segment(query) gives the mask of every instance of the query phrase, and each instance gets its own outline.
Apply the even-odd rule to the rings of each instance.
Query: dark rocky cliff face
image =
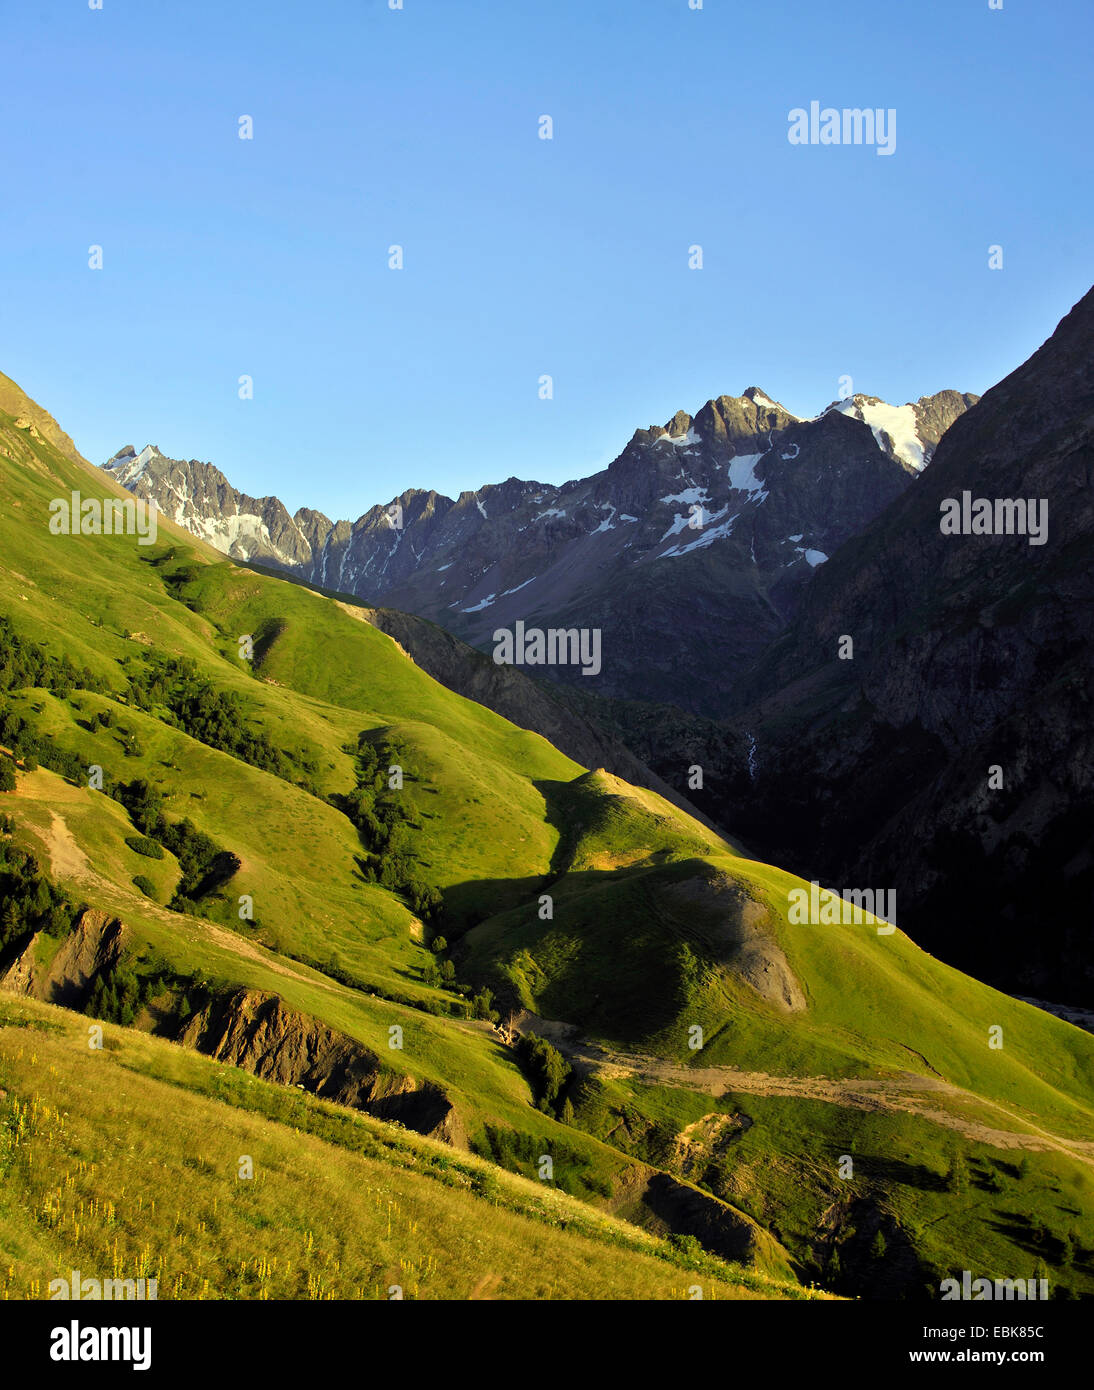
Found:
[[[779,861],[834,885],[896,888],[899,923],[927,949],[999,986],[1078,1005],[1094,1000],[1091,909],[1094,904],[1094,735],[1092,729],[1094,590],[1094,291],[1079,303],[1039,352],[951,426],[924,476],[817,572],[792,625],[737,687],[735,727],[756,738],[754,782],[737,766],[719,813],[742,835]],[[1024,535],[945,535],[940,531],[941,505],[968,490],[974,498],[1043,500],[1048,506],[1047,542],[1036,546]],[[837,658],[842,636],[853,638],[853,660]]]

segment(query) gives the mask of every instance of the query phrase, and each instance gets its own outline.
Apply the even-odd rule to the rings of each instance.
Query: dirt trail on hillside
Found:
[[[516,1028],[546,1037],[569,1059],[577,1071],[607,1080],[629,1078],[648,1084],[662,1084],[700,1091],[717,1097],[738,1093],[816,1101],[866,1111],[904,1112],[953,1130],[977,1142],[1001,1149],[1056,1150],[1094,1168],[1094,1141],[1068,1139],[1044,1129],[1002,1105],[940,1079],[907,1072],[884,1078],[831,1078],[820,1076],[781,1076],[726,1067],[690,1068],[648,1055],[611,1050],[584,1041],[574,1026],[525,1014],[515,1020]],[[956,1112],[931,1106],[931,1099],[946,1097],[998,1113],[1026,1129],[997,1128]]]
[[[44,830],[32,825],[27,827],[40,837],[49,857],[52,877],[85,883],[102,893],[112,910],[124,916],[123,903],[128,900],[144,913],[178,929],[179,914],[170,912],[142,895],[132,893],[102,876],[93,867],[62,816],[50,809],[50,828]],[[307,973],[240,936],[206,919],[187,916],[185,920],[220,947],[233,954],[259,963],[275,973],[338,993],[340,989],[323,977]]]
[[[70,877],[85,880],[94,880],[98,878],[62,816],[51,810],[50,815],[51,821],[49,830],[43,834],[54,877]]]

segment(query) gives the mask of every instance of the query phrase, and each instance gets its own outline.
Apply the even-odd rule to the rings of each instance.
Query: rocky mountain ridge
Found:
[[[608,469],[554,487],[512,478],[453,498],[412,488],[350,523],[304,508],[291,516],[278,498],[241,495],[212,464],[169,459],[154,446],[123,448],[104,467],[117,481],[232,558],[283,567],[310,583],[430,618],[471,644],[489,651],[494,631],[517,623],[602,629],[605,657],[599,675],[582,680],[579,668],[559,666],[543,673],[614,697],[671,700],[698,713],[719,714],[726,681],[782,628],[811,572],[912,482],[927,464],[945,430],[977,398],[947,390],[898,408],[862,394],[832,404],[811,421],[797,418],[755,386],[740,396],[709,400],[694,417],[681,410],[663,426],[638,430]],[[711,666],[698,671],[692,658],[699,645],[718,654]]]

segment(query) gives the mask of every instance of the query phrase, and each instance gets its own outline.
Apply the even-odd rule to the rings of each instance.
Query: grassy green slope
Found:
[[[156,1278],[159,1298],[364,1298],[415,1298],[654,1299],[711,1298],[802,1297],[797,1288],[701,1255],[688,1258],[671,1246],[535,1182],[499,1172],[488,1163],[308,1096],[278,1088],[130,1030],[107,1027],[102,1051],[90,1050],[79,1018],[51,1006],[0,997],[0,1232],[0,1298],[48,1297],[49,1282],[75,1267],[94,1278]]]
[[[557,883],[553,920],[543,921],[528,907],[500,915],[474,929],[466,940],[474,967],[490,974],[502,991],[508,985],[520,1004],[543,1016],[568,1020],[615,1045],[637,1046],[696,1067],[733,1066],[785,1074],[840,1076],[911,1072],[942,1078],[1079,1138],[1090,1137],[1094,1092],[1094,1041],[1090,1035],[973,980],[924,953],[900,931],[879,936],[876,924],[790,925],[787,894],[802,882],[778,868],[739,858],[683,856],[675,861],[633,865],[627,872],[581,869]],[[739,940],[731,928],[744,911],[756,915],[764,941],[776,944],[804,995],[805,1007],[794,1011],[764,997],[742,977]],[[695,1024],[704,1030],[701,1050],[688,1045]],[[574,861],[584,864],[590,856],[579,846]]]

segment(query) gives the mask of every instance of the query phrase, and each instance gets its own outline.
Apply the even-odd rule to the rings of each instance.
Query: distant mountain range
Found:
[[[681,411],[662,427],[639,428],[613,464],[598,474],[557,487],[512,478],[451,499],[432,491],[406,489],[387,506],[374,505],[353,524],[304,508],[291,515],[278,498],[241,495],[211,463],[170,459],[155,446],[122,448],[104,467],[117,481],[232,558],[285,568],[310,583],[433,619],[472,645],[489,650],[495,630],[525,624],[601,629],[604,655],[600,674],[583,680],[577,667],[553,667],[549,674],[613,697],[668,701],[706,716],[725,713],[727,684],[784,626],[813,570],[907,488],[928,463],[944,432],[978,398],[948,390],[896,408],[864,394],[834,403],[812,420],[799,419],[758,388],[708,401],[694,417]]]

